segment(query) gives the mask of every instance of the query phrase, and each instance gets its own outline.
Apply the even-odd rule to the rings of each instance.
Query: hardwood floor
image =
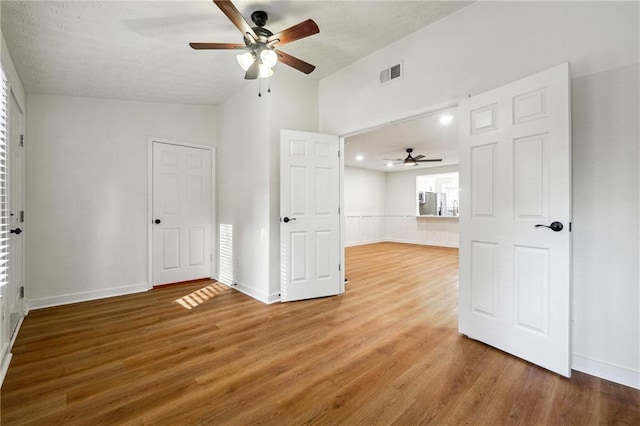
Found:
[[[341,296],[267,306],[220,284],[208,281],[153,290],[145,293],[32,311],[25,320],[13,350],[14,356],[2,389],[2,424],[76,425],[121,424],[278,424],[412,425],[417,424],[576,424],[640,424],[640,391],[576,372],[569,380],[457,334],[457,249],[383,243],[347,249],[347,292]]]

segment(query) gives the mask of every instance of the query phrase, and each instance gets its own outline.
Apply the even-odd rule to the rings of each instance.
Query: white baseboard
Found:
[[[279,294],[269,294],[262,292],[242,283],[236,282],[233,286],[229,286],[261,302],[266,304],[270,304],[276,302],[280,300]]]
[[[10,364],[10,362],[13,356],[11,352],[14,344],[24,320],[24,316],[20,318],[18,323],[7,347],[6,351],[3,356],[0,368],[0,389],[3,383]],[[28,312],[25,312],[25,317]]]
[[[610,381],[637,389],[640,389],[640,372],[587,357],[577,354],[572,354],[572,369]]]
[[[0,387],[1,387],[8,370],[13,354],[9,352],[3,357],[2,361],[2,365],[0,367]]]
[[[402,243],[408,244],[423,245],[428,246],[443,247],[454,248],[458,248],[458,244],[433,241],[417,241],[413,240],[397,239],[389,238],[383,241],[387,242]]]
[[[148,291],[149,287],[148,283],[140,283],[127,286],[109,288],[105,289],[89,291],[57,296],[34,299],[28,300],[28,309],[38,309],[69,304],[105,298]]]
[[[350,242],[345,244],[345,247],[350,247],[364,245],[386,242],[388,240],[382,239],[377,239],[375,240],[360,241],[354,242]]]
[[[269,295],[267,304],[278,303],[276,302],[281,302],[281,294],[279,293],[273,293]]]

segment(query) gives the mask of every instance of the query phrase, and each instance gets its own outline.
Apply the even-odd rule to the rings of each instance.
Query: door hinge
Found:
[[[570,222],[569,225],[569,232],[572,232],[572,222]]]
[[[338,264],[338,270],[341,271],[341,266],[342,265]]]
[[[20,140],[19,145],[20,147],[24,147],[24,136],[22,133],[20,136]]]
[[[338,149],[338,158],[340,158],[340,152]]]
[[[340,207],[338,207],[338,214],[340,214]]]
[[[24,223],[25,219],[25,214],[24,210],[21,210],[19,215],[19,219],[20,223]]]
[[[24,294],[25,294],[24,290],[24,286],[22,286],[21,288],[20,286],[19,292],[19,296],[20,298],[24,298]]]

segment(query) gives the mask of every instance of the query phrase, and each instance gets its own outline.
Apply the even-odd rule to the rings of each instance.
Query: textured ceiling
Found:
[[[188,45],[189,41],[242,43],[241,34],[211,1],[12,1],[2,0],[2,31],[27,92],[34,93],[161,102],[216,105],[247,84],[256,84],[245,80],[232,51],[194,51]],[[371,53],[465,6],[468,2],[442,1],[234,1],[235,5],[248,20],[252,11],[261,9],[268,12],[269,20],[266,27],[276,32],[309,18],[315,19],[320,28],[320,34],[284,46],[282,50],[318,67],[308,78],[321,79]],[[274,71],[286,76],[285,65],[279,64]]]

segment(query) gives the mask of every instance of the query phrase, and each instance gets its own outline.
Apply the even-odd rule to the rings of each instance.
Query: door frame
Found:
[[[20,271],[21,279],[21,283],[24,290],[20,309],[21,315],[14,329],[9,331],[10,347],[12,347],[25,316],[28,314],[27,292],[26,279],[26,233],[22,240],[20,255],[22,261]],[[20,172],[21,178],[21,188],[19,189],[22,193],[22,210],[26,212],[26,146],[21,146],[22,151]],[[26,115],[24,107],[22,106],[12,87],[9,85],[9,104],[12,98],[19,111],[21,118],[20,128],[22,137],[26,139]],[[14,166],[12,160],[11,151],[13,148],[11,138],[12,129],[9,129],[7,159],[9,172],[7,181],[9,192],[9,206],[11,209],[11,170]],[[23,222],[20,222],[20,226],[23,232],[27,229],[25,217]],[[9,114],[8,119],[11,126],[13,112],[9,108]],[[8,279],[12,279],[11,272]]]
[[[153,149],[154,143],[160,143],[190,148],[202,149],[210,152],[212,168],[211,179],[211,243],[211,274],[210,278],[218,280],[218,256],[217,225],[216,177],[216,147],[163,138],[153,137],[148,137],[148,163],[147,167],[148,177],[148,188],[147,197],[148,201],[147,212],[147,229],[148,241],[147,256],[148,260],[147,265],[147,290],[153,289],[153,178]]]
[[[339,140],[340,162],[339,166],[340,210],[340,238],[341,260],[341,277],[342,293],[345,293],[346,272],[345,243],[346,245],[345,224],[344,184],[344,175],[345,139],[349,137],[375,130],[391,125],[415,119],[449,109],[458,108],[458,103],[447,104],[424,108],[423,110],[419,110],[411,114],[376,124],[372,124],[366,127],[346,132],[339,135]]]

